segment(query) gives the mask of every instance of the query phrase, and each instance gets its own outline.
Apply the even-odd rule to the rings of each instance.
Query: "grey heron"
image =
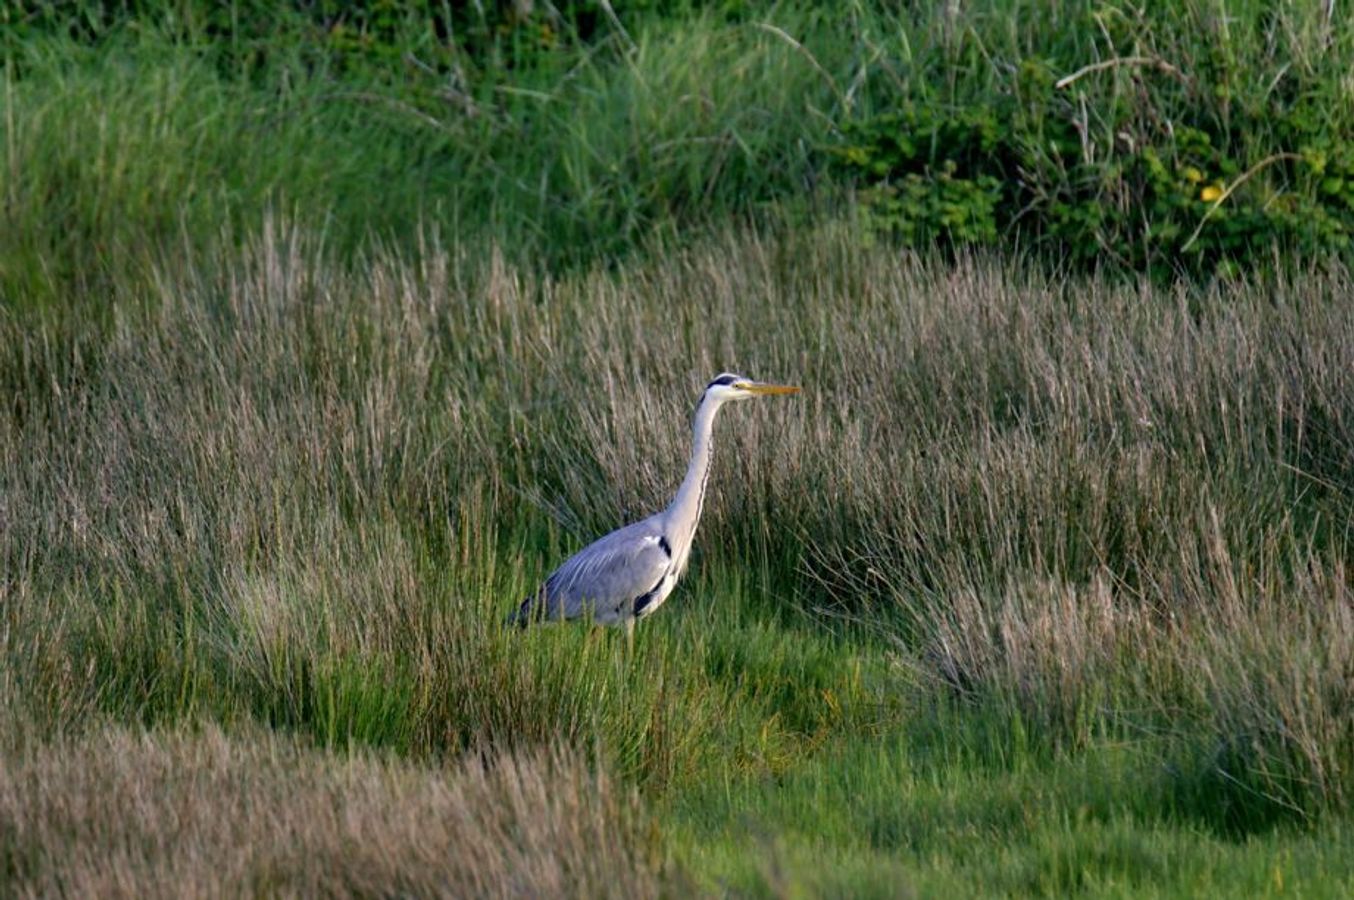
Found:
[[[713,451],[713,426],[717,413],[725,403],[762,396],[798,393],[797,387],[753,381],[735,373],[722,373],[708,383],[697,405],[693,422],[693,445],[687,473],[667,509],[605,535],[568,558],[512,614],[508,621],[524,626],[534,621],[567,620],[590,617],[593,623],[624,626],[630,639],[636,621],[653,614],[667,599],[687,565],[695,533],[702,511]]]

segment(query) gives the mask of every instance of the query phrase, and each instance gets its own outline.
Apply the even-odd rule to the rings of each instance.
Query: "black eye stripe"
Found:
[[[738,380],[737,376],[731,375],[722,375],[710,382],[706,387],[721,386],[728,386],[733,384]]]

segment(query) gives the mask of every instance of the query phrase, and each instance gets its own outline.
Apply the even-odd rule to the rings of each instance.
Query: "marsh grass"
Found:
[[[1267,222],[1331,236],[1348,208],[1348,21],[1318,4],[1128,8],[1001,1],[903,10],[861,2],[834,16],[809,5],[637,12],[549,46],[508,35],[529,58],[444,62],[435,32],[323,36],[273,12],[227,41],[188,13],[171,26],[139,4],[73,35],[6,17],[0,129],[0,894],[220,892],[227,877],[258,893],[740,894],[1354,894],[1350,774],[1354,769],[1354,615],[1347,542],[1354,480],[1354,281],[1336,258],[1297,268],[1265,241]],[[1005,108],[1027,189],[1056,259],[905,253],[858,227],[850,174],[830,164],[848,126],[875,123],[887,148],[899,108],[950,121]],[[586,627],[509,631],[502,618],[563,556],[598,534],[665,504],[687,459],[691,406],[709,375],[726,368],[805,385],[797,399],[728,409],[691,573],[627,656],[616,634]],[[1112,254],[1175,263],[1163,225],[1204,228],[1202,242],[1255,232],[1271,274],[1186,283],[1066,274],[1070,233],[1094,266]],[[1203,224],[1194,176],[1221,181],[1279,152]],[[915,174],[945,183],[948,148],[934,145]],[[1131,174],[1150,148],[1164,161],[1150,191]],[[1064,90],[1038,81],[1100,62]],[[1186,76],[1124,60],[1155,56]]]
[[[1043,804],[1033,786],[1011,812],[1042,823],[1009,862],[988,870],[973,856],[910,856],[873,870],[921,827],[910,818],[880,819],[878,838],[841,808],[816,820],[850,872],[909,870],[924,885],[976,866],[1008,889],[1059,892],[1159,856],[1173,828],[1207,832],[1209,841],[1284,840],[1280,827],[1336,828],[1350,809],[1351,601],[1346,565],[1354,328],[1346,272],[1164,290],[1048,276],[985,258],[935,262],[868,247],[846,228],[776,239],[740,231],[645,263],[551,277],[516,268],[502,255],[425,236],[418,251],[377,250],[343,265],[311,230],[279,218],[236,249],[192,251],[154,270],[153,289],[104,320],[7,318],[0,322],[0,481],[3,682],[31,740],[62,754],[71,735],[110,721],[160,735],[188,726],[248,744],[261,724],[302,745],[345,754],[375,749],[433,769],[563,745],[672,816],[668,840],[690,864],[772,892],[781,874],[748,864],[766,848],[729,835],[711,791],[757,804],[765,780],[847,804],[851,797],[806,772],[892,741],[895,769],[862,762],[856,791],[912,791],[929,779],[934,803],[966,778],[974,793],[1129,746],[1104,774]],[[664,504],[687,459],[689,410],[709,373],[728,368],[806,385],[799,401],[732,408],[719,423],[716,471],[691,575],[627,658],[615,633],[585,628],[503,629],[503,616],[561,556],[599,532]],[[1056,821],[1080,804],[1127,856],[1099,856]],[[1132,876],[1162,886],[1174,876],[1148,866]],[[985,827],[971,809],[945,835]],[[778,814],[751,813],[777,843]],[[791,882],[801,850],[786,837]]]

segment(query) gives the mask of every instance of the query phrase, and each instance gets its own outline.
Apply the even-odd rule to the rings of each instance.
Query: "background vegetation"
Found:
[[[1344,255],[1354,224],[1354,93],[1349,82],[1354,26],[1331,5],[1252,2],[1125,5],[1002,0],[911,7],[858,2],[827,10],[814,4],[642,3],[616,10],[609,4],[310,4],[70,1],[8,4],[0,19],[5,81],[0,289],[15,300],[65,298],[92,279],[98,293],[144,271],[165,248],[254,229],[266,209],[289,211],[343,250],[384,237],[408,245],[424,227],[457,240],[490,239],[515,263],[554,269],[623,257],[640,245],[675,241],[733,220],[786,229],[858,213],[868,228],[906,245],[1016,245],[1060,264],[1171,276]]]
[[[995,2],[919,9],[860,4],[830,16],[809,5],[301,6],[277,16],[259,4],[33,4],[0,12],[5,65],[0,301],[0,894],[214,892],[226,879],[256,893],[973,894],[1348,894],[1354,887],[1354,600],[1348,571],[1354,454],[1354,287],[1341,252],[1348,230],[1349,24],[1320,10],[1261,4],[1113,7]],[[801,398],[727,411],[693,571],[627,657],[616,635],[574,627],[507,632],[501,617],[561,557],[598,533],[665,503],[686,459],[690,405],[709,374],[728,367],[806,385]]]

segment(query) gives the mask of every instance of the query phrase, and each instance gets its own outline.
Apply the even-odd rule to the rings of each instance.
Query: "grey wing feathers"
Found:
[[[660,529],[650,518],[609,533],[576,553],[549,576],[539,590],[522,603],[513,620],[522,624],[538,616],[548,619],[583,617],[590,609],[597,622],[611,621],[625,615],[625,605],[651,590],[662,580],[672,562]]]

